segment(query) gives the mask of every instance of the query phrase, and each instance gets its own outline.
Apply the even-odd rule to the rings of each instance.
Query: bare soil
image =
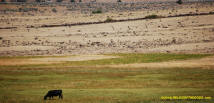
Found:
[[[37,64],[51,64],[62,63],[68,61],[81,61],[94,60],[105,59],[114,58],[118,58],[115,56],[99,55],[76,55],[74,56],[59,57],[55,56],[57,57],[50,57],[34,58],[29,58],[25,59],[21,58],[13,59],[0,59],[0,66],[3,65],[22,65]]]
[[[213,22],[214,15],[205,15],[164,18],[142,20],[119,22],[98,24],[54,27],[44,28],[36,28],[43,25],[57,25],[73,23],[81,23],[105,21],[107,17],[111,18],[115,20],[141,18],[154,14],[160,16],[170,16],[184,14],[209,13],[214,11],[214,3],[190,3],[181,5],[173,4],[171,5],[162,3],[160,4],[142,4],[144,6],[138,9],[136,7],[140,7],[141,4],[133,4],[136,5],[135,10],[129,10],[132,6],[129,4],[120,6],[122,9],[117,8],[113,11],[107,11],[100,14],[92,14],[88,6],[84,8],[73,11],[68,11],[69,6],[51,5],[53,6],[45,5],[40,6],[38,5],[19,5],[1,4],[0,11],[1,11],[0,15],[1,19],[0,26],[3,29],[0,29],[0,56],[15,56],[38,55],[82,55],[97,54],[120,53],[149,53],[153,52],[160,53],[214,53],[214,20]],[[16,12],[12,10],[19,10],[19,8],[37,8],[37,11],[21,12]],[[56,12],[51,11],[54,7],[58,11]],[[14,28],[6,28],[8,27],[16,27]],[[131,6],[129,7],[122,7],[124,6]],[[6,12],[3,11],[8,8]],[[27,28],[29,27],[36,27],[34,28]],[[103,8],[104,11],[107,8]]]

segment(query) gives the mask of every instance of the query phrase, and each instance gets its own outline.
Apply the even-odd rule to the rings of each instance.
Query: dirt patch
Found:
[[[79,55],[77,56],[62,57],[59,57],[55,58],[57,57],[42,58],[31,59],[29,60],[34,61],[49,62],[58,62],[73,61],[80,61],[95,60],[103,59],[118,58],[116,56],[112,56],[100,55]]]
[[[36,64],[46,64],[61,63],[68,61],[82,61],[93,60],[106,59],[113,58],[117,58],[116,56],[112,56],[100,55],[76,55],[78,56],[74,56],[58,57],[48,57],[36,58],[20,59],[0,59],[0,65],[21,65]]]
[[[36,64],[52,64],[57,62],[46,62],[36,61],[32,61],[28,59],[0,59],[0,66],[6,65],[10,66],[9,65],[13,66],[11,65],[23,65]]]

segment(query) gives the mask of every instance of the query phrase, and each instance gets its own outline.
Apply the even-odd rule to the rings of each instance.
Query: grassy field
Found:
[[[89,61],[73,62],[69,62],[58,65],[55,67],[50,67],[46,65],[29,65],[17,67],[1,66],[0,71],[0,103],[69,103],[213,103],[214,89],[214,69],[190,68],[120,68],[94,67],[88,66],[87,65],[117,64],[137,63],[146,62],[159,62],[173,60],[178,60],[200,58],[211,55],[181,54],[112,54],[123,57],[121,58]],[[161,100],[161,96],[212,96],[212,99],[204,100]],[[50,89],[63,89],[64,100],[59,100],[58,98],[54,98],[54,100],[43,101],[43,97]],[[66,65],[85,65],[85,67],[69,67]]]
[[[61,65],[100,65],[117,64],[124,64],[139,63],[143,63],[160,62],[176,60],[180,60],[193,59],[200,58],[208,56],[211,56],[211,54],[171,54],[159,53],[145,54],[141,54],[133,53],[131,54],[108,54],[111,56],[118,56],[119,58],[106,59],[102,60],[98,60],[82,61],[77,61],[67,62]]]
[[[13,65],[1,66],[0,69],[3,68],[23,68],[21,67],[28,68],[38,68],[48,66],[48,67],[52,66],[56,67],[71,66],[88,66],[103,65],[122,64],[141,63],[142,63],[161,62],[177,60],[178,60],[197,59],[209,56],[211,56],[214,54],[174,54],[156,53],[146,54],[132,53],[124,54],[120,53],[122,54],[106,54],[106,56],[114,56],[119,58],[106,59],[98,60],[76,61],[71,61],[63,62],[55,64],[40,64],[28,65],[30,64],[22,65]],[[1,58],[0,56],[0,60],[11,59],[11,60],[15,59],[19,59],[21,60],[25,59],[40,58],[45,58],[52,57],[56,58],[67,57],[65,56],[22,56],[12,57],[2,56]],[[71,55],[74,56],[76,55]]]

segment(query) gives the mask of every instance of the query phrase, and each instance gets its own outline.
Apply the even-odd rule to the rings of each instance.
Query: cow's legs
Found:
[[[60,95],[59,93],[59,99],[62,99],[63,98],[61,93]]]

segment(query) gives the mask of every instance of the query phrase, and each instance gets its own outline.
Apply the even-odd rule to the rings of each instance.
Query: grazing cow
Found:
[[[55,96],[59,96],[60,99],[63,99],[62,90],[52,90],[48,91],[48,93],[44,96],[44,100],[46,100],[49,96],[49,99],[51,99]]]

